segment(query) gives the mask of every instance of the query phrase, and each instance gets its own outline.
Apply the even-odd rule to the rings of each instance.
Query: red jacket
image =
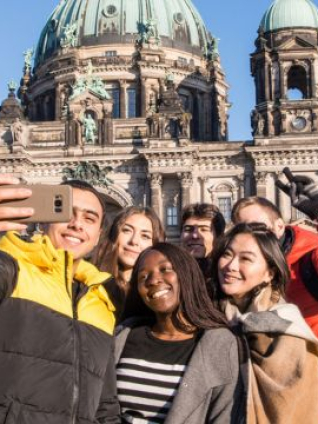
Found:
[[[288,301],[297,305],[301,311],[306,321],[318,338],[318,302],[309,292],[305,287],[302,281],[299,266],[300,265],[299,260],[303,255],[310,251],[313,251],[312,257],[312,261],[318,275],[318,234],[308,231],[296,226],[292,227],[287,227],[286,230],[292,236],[291,241],[291,248],[286,253],[287,262],[291,273],[291,280],[286,289],[286,297]]]

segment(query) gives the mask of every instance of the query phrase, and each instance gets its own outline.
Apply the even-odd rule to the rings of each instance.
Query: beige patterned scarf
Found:
[[[285,303],[282,299],[278,301],[273,295],[271,287],[267,286],[251,302],[246,311],[242,314],[234,304],[229,301],[224,301],[223,308],[230,325],[239,329],[242,351],[242,360],[241,367],[247,394],[247,424],[318,424],[318,341],[305,322],[298,309],[295,305]]]

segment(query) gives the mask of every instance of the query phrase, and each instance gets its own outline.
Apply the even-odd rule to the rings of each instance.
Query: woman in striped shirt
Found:
[[[214,308],[208,294],[205,281],[196,261],[186,251],[167,243],[160,243],[143,251],[134,267],[131,282],[131,291],[127,299],[125,316],[130,319],[123,324],[116,339],[116,355],[119,400],[121,405],[122,422],[137,424],[163,423],[168,424],[228,424],[244,422],[244,406],[242,386],[239,376],[238,348],[236,338],[227,327],[223,315]]]

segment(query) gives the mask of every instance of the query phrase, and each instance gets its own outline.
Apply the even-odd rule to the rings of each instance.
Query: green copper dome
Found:
[[[150,24],[154,26],[158,40],[163,47],[170,47],[199,54],[205,48],[210,39],[202,18],[190,0],[61,0],[49,19],[43,30],[38,44],[35,61],[35,67],[56,52],[66,42],[76,47],[100,45],[131,44],[137,39],[143,27]]]
[[[275,0],[263,16],[260,26],[265,32],[273,31],[285,28],[301,27],[318,29],[318,8],[309,0]]]

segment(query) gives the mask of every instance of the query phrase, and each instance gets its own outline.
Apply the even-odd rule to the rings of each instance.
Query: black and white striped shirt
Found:
[[[119,400],[123,422],[137,424],[154,424],[163,423],[168,413],[196,343],[196,339],[191,339],[179,341],[169,341],[158,339],[152,335],[149,327],[142,326],[131,330],[120,360],[117,366],[117,380]]]

